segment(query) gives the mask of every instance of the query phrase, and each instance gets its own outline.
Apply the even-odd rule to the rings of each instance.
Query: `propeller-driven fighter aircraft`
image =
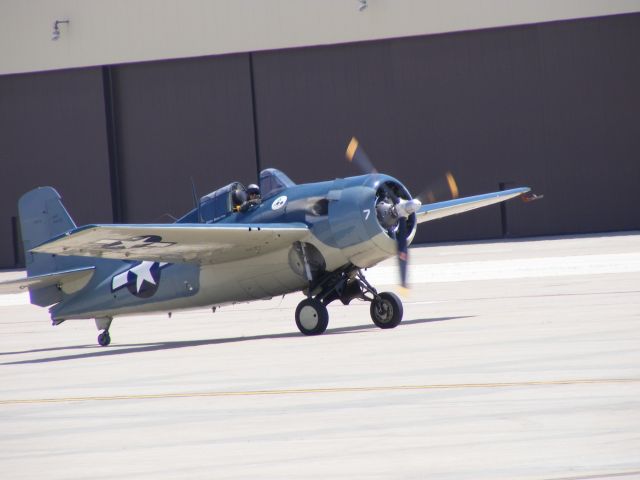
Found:
[[[296,325],[304,335],[319,335],[326,330],[329,318],[326,305],[338,299],[347,305],[353,299],[369,301],[372,321],[380,328],[394,328],[402,321],[403,305],[394,293],[377,291],[364,277],[363,270],[393,256],[398,257],[401,285],[406,286],[408,248],[419,224],[522,196],[530,199],[529,188],[525,187],[462,198],[424,202],[412,196],[404,185],[394,178],[377,172],[355,137],[347,148],[347,159],[363,171],[363,175],[315,183],[297,185],[280,170],[268,169],[261,172],[259,184],[246,187],[236,181],[199,199],[195,208],[172,224],[132,224],[76,226],[53,187],[40,187],[23,195],[18,204],[27,273],[27,278],[0,283],[0,293],[14,293],[28,289],[32,304],[48,307],[54,326],[70,319],[94,319],[99,332],[98,343],[105,347],[111,342],[109,329],[115,316],[200,307],[213,307],[268,298],[302,290],[305,296],[295,311]],[[456,181],[448,174],[447,183],[450,196],[457,197]]]

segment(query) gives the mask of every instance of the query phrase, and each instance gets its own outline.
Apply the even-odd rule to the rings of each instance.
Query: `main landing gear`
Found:
[[[296,324],[301,332],[306,335],[318,335],[324,333],[328,325],[328,320],[329,318],[326,306],[319,300],[312,298],[307,298],[301,302],[296,309],[295,316]]]
[[[308,298],[300,302],[295,313],[296,326],[304,335],[318,335],[324,333],[328,325],[328,312],[326,306],[334,300],[340,300],[343,304],[347,305],[355,298],[370,302],[370,315],[375,325],[384,329],[394,328],[400,324],[403,314],[403,307],[401,301],[394,293],[388,292],[379,293],[365,278],[357,267],[351,266],[344,269],[327,274],[308,289]]]

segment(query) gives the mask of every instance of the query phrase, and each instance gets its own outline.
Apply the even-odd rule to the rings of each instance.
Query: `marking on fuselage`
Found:
[[[287,196],[284,195],[279,197],[274,200],[271,206],[272,210],[277,210],[285,206],[285,205],[287,201]]]
[[[367,220],[369,218],[371,210],[369,209],[364,209],[363,212],[365,215],[365,220]]]
[[[158,262],[144,261],[112,277],[111,291],[114,292],[122,288],[127,287],[131,294],[143,298],[148,298],[152,296],[156,293],[159,286],[161,269],[170,264],[164,262],[160,263]]]

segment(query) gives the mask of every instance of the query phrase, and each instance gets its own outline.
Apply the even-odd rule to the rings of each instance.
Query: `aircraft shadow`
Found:
[[[40,349],[2,353],[1,355],[36,353],[51,351],[82,349],[91,349],[91,352],[28,360],[0,363],[0,365],[12,365],[45,363],[79,359],[146,352],[212,345],[273,339],[292,338],[304,338],[300,332],[293,332],[289,333],[213,339],[181,341],[175,341],[156,343],[130,344],[121,344],[110,347],[98,347],[94,345],[86,345],[66,347],[59,347],[48,349]],[[376,325],[372,324],[343,327],[328,329],[323,335],[337,335],[376,329]],[[453,317],[445,317],[409,320],[403,321],[399,327],[418,324],[439,322],[466,318],[470,316],[455,316]]]

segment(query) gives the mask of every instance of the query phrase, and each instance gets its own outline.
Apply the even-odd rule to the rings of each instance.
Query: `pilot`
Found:
[[[250,184],[246,189],[247,199],[240,208],[240,211],[244,212],[248,210],[252,207],[261,203],[261,198],[259,186],[255,184]]]
[[[238,188],[233,191],[232,196],[233,207],[233,211],[236,212],[240,211],[241,207],[246,203],[248,198],[245,190],[241,188]]]
[[[248,201],[252,201],[257,204],[258,203],[260,203],[261,199],[260,190],[257,184],[251,184],[247,187],[246,191],[248,196]]]

